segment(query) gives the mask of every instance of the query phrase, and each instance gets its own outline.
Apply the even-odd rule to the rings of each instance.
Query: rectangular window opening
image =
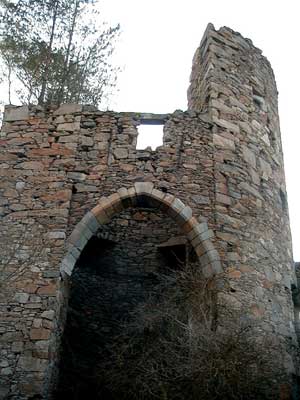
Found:
[[[137,127],[138,129],[137,146],[137,150],[143,150],[147,148],[147,147],[151,147],[151,150],[156,150],[157,148],[158,147],[163,145],[163,131],[164,125],[163,123],[157,124],[143,124],[143,123]]]

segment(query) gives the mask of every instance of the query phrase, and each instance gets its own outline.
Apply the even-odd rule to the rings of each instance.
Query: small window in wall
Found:
[[[163,145],[163,129],[164,125],[162,124],[142,124],[138,126],[138,127],[137,150],[141,150],[150,147],[154,150],[158,147]]]

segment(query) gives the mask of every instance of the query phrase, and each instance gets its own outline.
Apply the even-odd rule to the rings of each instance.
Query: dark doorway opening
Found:
[[[159,290],[159,274],[180,268],[184,265],[186,254],[186,241],[182,237],[178,227],[173,220],[156,209],[134,208],[123,212],[113,218],[111,222],[103,227],[87,244],[77,262],[72,275],[67,320],[62,342],[61,359],[59,369],[59,382],[55,396],[55,400],[65,399],[76,400],[85,398],[90,399],[114,399],[110,391],[101,381],[101,372],[110,353],[114,340],[120,333],[124,324],[128,323],[136,309],[148,298],[155,295],[155,291]]]

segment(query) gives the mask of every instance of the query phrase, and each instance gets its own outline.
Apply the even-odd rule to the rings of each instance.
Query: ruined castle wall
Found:
[[[201,45],[195,55],[189,91],[189,108],[193,110],[208,110],[211,120],[214,124],[212,138],[214,147],[215,214],[218,238],[229,241],[226,252],[227,271],[236,292],[231,296],[239,302],[243,300],[250,303],[253,313],[269,322],[266,329],[289,336],[292,309],[291,296],[291,285],[295,280],[292,262],[292,253],[279,124],[277,102],[277,91],[273,72],[268,61],[249,39],[245,39],[239,34],[227,28],[221,28],[218,32],[209,24]]]
[[[66,252],[65,241],[75,226],[85,214],[98,204],[100,198],[115,193],[120,187],[132,187],[136,181],[152,181],[156,188],[175,195],[193,208],[195,215],[200,221],[206,217],[213,228],[214,224],[213,208],[214,192],[212,160],[211,125],[201,113],[189,112],[163,116],[165,124],[164,145],[156,151],[136,150],[137,126],[142,118],[152,118],[146,115],[94,111],[89,107],[66,105],[57,110],[47,110],[19,108],[7,109],[3,131],[1,159],[2,220],[6,230],[7,248],[10,248],[11,237],[15,236],[17,241],[20,226],[25,226],[25,240],[22,244],[31,260],[30,267],[6,283],[11,285],[9,302],[6,297],[2,303],[1,344],[4,386],[17,393],[32,394],[41,392],[41,387],[48,388],[45,379],[52,364],[57,358],[56,340],[62,328],[59,324],[59,310],[62,303],[60,284],[60,263]],[[5,266],[8,276],[16,266]],[[42,247],[36,242],[42,237],[44,241]]]
[[[64,307],[60,264],[69,247],[67,241],[76,224],[106,196],[116,193],[120,187],[130,188],[137,182],[152,182],[161,192],[173,194],[191,208],[198,222],[207,221],[210,230],[208,234],[220,256],[227,280],[218,297],[219,304],[229,304],[257,322],[260,331],[280,339],[284,350],[276,355],[280,366],[288,372],[296,372],[286,342],[295,344],[291,284],[295,282],[292,265],[292,254],[277,106],[277,92],[273,73],[268,62],[250,41],[226,27],[216,31],[210,24],[195,55],[189,91],[189,110],[166,115],[102,112],[89,106],[65,105],[58,108],[20,107],[7,107],[1,136],[0,167],[1,218],[3,227],[1,233],[7,256],[2,257],[2,295],[0,305],[0,373],[3,397],[8,393],[21,400],[42,392],[46,398],[53,367],[57,360],[58,344],[62,329],[60,314]],[[155,151],[136,149],[138,125],[152,120],[164,123],[164,144]],[[19,256],[20,263],[10,261],[10,253]]]

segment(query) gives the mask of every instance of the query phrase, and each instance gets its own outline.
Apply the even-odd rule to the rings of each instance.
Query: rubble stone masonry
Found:
[[[283,345],[280,353],[276,354],[280,368],[288,376],[298,374],[293,352],[297,345],[294,323],[294,311],[291,289],[295,282],[277,103],[277,88],[270,64],[250,40],[225,27],[217,31],[209,24],[199,48],[195,53],[188,96],[188,111],[162,115],[125,112],[99,111],[91,106],[65,104],[59,107],[7,106],[0,138],[0,211],[1,221],[0,374],[0,399],[29,399],[36,395],[49,400],[57,372],[60,339],[64,326],[69,282],[75,264],[87,242],[115,216],[127,209],[145,207],[159,208],[159,220],[162,212],[177,225],[180,234],[191,243],[205,276],[225,274],[229,283],[218,293],[218,302],[240,309],[256,321],[262,333],[276,336]],[[155,150],[136,150],[138,126],[145,123],[160,123],[164,125],[163,145]],[[292,390],[286,385],[282,398],[291,398]],[[176,230],[169,228],[170,240]]]

